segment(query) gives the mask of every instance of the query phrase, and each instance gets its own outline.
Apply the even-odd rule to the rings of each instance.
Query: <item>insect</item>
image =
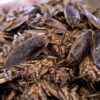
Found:
[[[80,18],[81,20],[80,15],[80,14],[75,5],[70,2],[66,5],[65,4],[64,12],[65,18],[69,26],[73,28],[78,26],[80,22]]]
[[[28,40],[25,41],[21,43],[11,51],[6,59],[5,64],[4,62],[4,67],[10,67],[18,64],[26,60],[30,57],[35,53],[42,49],[46,46],[47,46],[48,42],[48,40],[49,40],[47,36],[42,34],[39,34],[33,37]]]
[[[86,76],[82,78],[85,80],[90,82],[94,82],[92,83],[100,81],[100,72],[96,65],[95,64],[91,56],[89,55],[87,56],[83,59],[83,60],[80,65],[80,75],[86,75]]]
[[[96,28],[100,30],[100,18],[98,17],[97,17],[91,13],[86,9],[81,6],[79,7],[77,8],[79,8],[81,13],[88,19],[89,23],[90,23]]]
[[[67,63],[70,64],[76,64],[80,62],[84,55],[88,50],[88,49],[90,46],[91,42],[92,34],[91,30],[89,30],[85,32],[80,35],[73,44],[70,51],[69,52],[68,56],[66,60]]]
[[[92,41],[91,45],[92,43],[91,53],[95,63],[98,68],[100,68],[100,58],[99,54],[100,50],[100,32],[94,32],[93,36],[92,37]]]

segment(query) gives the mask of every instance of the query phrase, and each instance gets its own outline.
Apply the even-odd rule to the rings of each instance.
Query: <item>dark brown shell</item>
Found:
[[[26,21],[26,19],[24,19],[18,18],[20,19],[15,19],[8,22],[5,27],[7,29],[5,29],[7,32],[12,31],[12,30],[17,28],[24,24]]]
[[[99,67],[100,69],[100,32],[95,32],[92,38],[92,46],[91,50],[92,56],[94,60],[94,61],[98,68]]]
[[[37,35],[31,38],[32,39],[26,40],[26,41],[21,43],[10,52],[4,64],[4,67],[10,67],[18,64],[26,60],[30,57],[35,53],[36,53],[40,50],[44,48],[46,45],[47,43],[48,45],[48,40],[46,36],[47,35]]]
[[[90,47],[92,34],[91,30],[89,30],[85,32],[80,35],[73,44],[71,49],[68,55],[66,62],[70,64],[72,64],[79,63],[83,57],[85,55],[83,54],[87,54],[85,53],[89,51],[88,50]]]
[[[67,3],[69,4],[65,5],[64,12],[65,18],[68,24],[69,25],[73,28],[78,26],[80,22],[81,18],[80,19],[80,14],[76,7],[71,3]]]
[[[100,18],[97,17],[90,12],[86,9],[81,6],[80,7],[79,9],[82,14],[88,19],[89,23],[90,23],[96,28],[100,30]]]

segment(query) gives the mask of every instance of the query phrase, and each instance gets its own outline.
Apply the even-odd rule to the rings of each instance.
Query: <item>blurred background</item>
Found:
[[[49,0],[0,0],[0,11],[1,13],[3,9],[6,9],[11,11],[16,9],[20,7],[21,6],[25,6],[23,7],[28,6],[29,6],[36,3],[46,3],[47,1],[51,1]],[[93,8],[94,9],[100,7],[100,0],[71,0],[73,1],[77,1],[83,5],[87,7]],[[68,1],[70,0],[65,0]],[[52,1],[53,1],[54,0],[52,0]]]

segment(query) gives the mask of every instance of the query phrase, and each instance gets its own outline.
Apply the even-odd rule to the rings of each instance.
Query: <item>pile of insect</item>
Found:
[[[81,3],[77,2],[74,0],[46,0],[49,2],[41,3],[36,3],[27,7],[21,7],[13,11],[9,11],[5,10],[0,14],[0,100],[100,100],[100,9],[99,7],[95,8],[95,9],[89,6],[85,6]]]

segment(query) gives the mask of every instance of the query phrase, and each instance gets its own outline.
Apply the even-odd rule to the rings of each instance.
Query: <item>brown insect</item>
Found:
[[[91,53],[95,63],[98,68],[100,68],[100,32],[94,32],[93,36],[92,37],[92,42],[91,45],[92,43]]]
[[[65,4],[64,12],[65,18],[69,26],[71,26],[73,28],[78,26],[80,22],[81,18],[80,19],[80,14],[76,7],[77,6],[72,3],[70,1],[66,6]]]
[[[25,23],[26,21],[26,19],[22,18],[24,19],[18,18],[20,19],[14,19],[8,22],[8,25],[7,23],[5,27],[7,28],[5,30],[8,32],[13,30],[14,29],[18,28],[19,27]]]
[[[80,67],[80,75],[87,75],[82,78],[86,80],[86,81],[93,82],[93,83],[96,82],[100,81],[100,72],[96,65],[95,65],[93,60],[91,56],[89,55],[85,57],[81,63],[79,69]]]
[[[25,41],[21,43],[16,47],[13,49],[12,50],[6,59],[5,64],[4,62],[4,67],[10,67],[18,64],[26,60],[38,51],[39,51],[45,47],[47,46],[49,40],[47,36],[44,34],[40,34],[38,35],[37,35],[33,37],[28,40]]]
[[[70,51],[69,52],[66,62],[69,64],[75,64],[75,65],[81,61],[84,55],[84,53],[85,55],[88,50],[91,44],[92,33],[91,30],[89,30],[85,32],[80,35],[73,44]]]
[[[90,12],[86,9],[81,6],[79,7],[78,7],[81,13],[88,19],[89,23],[90,23],[96,28],[100,30],[100,18],[97,17]]]

